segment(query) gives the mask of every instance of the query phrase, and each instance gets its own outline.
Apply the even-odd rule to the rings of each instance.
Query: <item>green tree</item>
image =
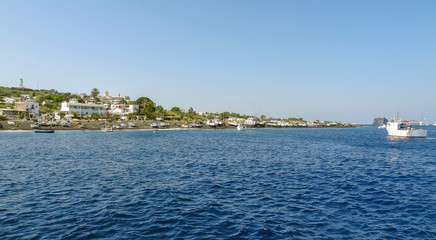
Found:
[[[160,105],[156,107],[155,114],[156,117],[164,117],[165,115],[165,109],[161,106]]]
[[[172,112],[177,114],[181,114],[182,112],[180,108],[175,106],[176,107],[171,108],[171,110]]]
[[[106,111],[103,116],[103,118],[107,119],[111,119],[112,118],[112,114],[108,111]]]
[[[96,113],[92,113],[91,115],[91,119],[95,119],[96,120],[100,118],[101,117],[100,114]]]
[[[154,119],[156,110],[156,104],[150,99],[146,97],[141,97],[136,100],[136,101],[139,106],[139,111],[140,115],[144,115],[147,119]]]
[[[93,88],[90,95],[93,99],[95,103],[99,101],[99,100],[98,96],[100,92],[99,91],[97,88]]]
[[[52,98],[54,102],[58,103],[62,102],[63,98],[61,95],[54,95]]]
[[[190,107],[188,111],[188,114],[192,114],[195,115],[196,113],[193,108],[194,107]]]
[[[225,119],[230,117],[230,113],[228,112],[224,112],[219,115],[221,119]]]

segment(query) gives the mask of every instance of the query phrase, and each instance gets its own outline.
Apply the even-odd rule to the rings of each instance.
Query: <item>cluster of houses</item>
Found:
[[[102,116],[107,112],[113,115],[118,115],[123,116],[140,111],[138,105],[121,104],[119,102],[125,99],[119,94],[115,97],[111,97],[106,90],[105,93],[101,96],[101,100],[109,103],[103,104],[98,104],[89,102],[81,103],[73,99],[67,102],[67,101],[62,102],[59,111],[55,112],[55,116],[59,116],[59,113],[64,113],[66,118],[72,117],[74,113],[80,116],[91,116],[93,113]],[[40,109],[40,103],[29,95],[22,95],[19,97],[3,97],[3,104],[8,105],[13,105],[15,108],[0,108],[0,115],[3,115],[11,119],[23,117],[28,118],[41,118]]]
[[[54,112],[54,118],[58,120],[62,118],[68,119],[72,119],[75,115],[84,117],[85,116],[91,117],[91,116],[96,114],[102,116],[108,113],[112,115],[118,115],[122,119],[126,119],[126,115],[139,112],[139,105],[123,104],[119,103],[126,99],[119,94],[116,96],[109,96],[109,94],[106,90],[103,95],[99,97],[100,101],[105,103],[100,104],[89,102],[79,102],[74,99],[62,102],[59,111]],[[3,97],[3,105],[13,105],[15,108],[0,108],[0,115],[6,116],[10,119],[26,118],[41,119],[52,119],[52,116],[48,116],[40,113],[40,103],[29,95],[22,95],[19,97]],[[241,124],[253,127],[259,126],[268,127],[324,127],[347,126],[350,124],[343,124],[339,122],[310,121],[306,122],[292,122],[279,120],[257,121],[252,118],[245,119],[243,118],[226,118],[222,123],[220,119],[210,120],[205,124],[213,127],[224,123],[228,125],[237,126]],[[200,115],[207,116],[207,113],[196,113]],[[159,121],[164,119],[155,119]],[[83,94],[83,98],[87,94]],[[80,96],[81,94],[75,94]]]

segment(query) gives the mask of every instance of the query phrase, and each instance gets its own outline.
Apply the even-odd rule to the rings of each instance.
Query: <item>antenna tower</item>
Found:
[[[20,88],[24,88],[23,80],[24,79],[20,78]]]

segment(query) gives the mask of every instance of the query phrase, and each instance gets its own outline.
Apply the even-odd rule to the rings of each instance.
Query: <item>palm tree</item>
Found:
[[[93,88],[90,95],[93,99],[93,100],[96,104],[99,100],[98,96],[99,94],[99,90],[97,88]]]

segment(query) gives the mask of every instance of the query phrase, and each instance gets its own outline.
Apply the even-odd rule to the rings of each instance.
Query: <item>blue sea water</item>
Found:
[[[37,134],[30,132],[0,132],[0,239],[436,239],[436,128],[430,127],[427,139],[398,139],[386,137],[386,132],[375,127],[341,129],[262,129],[239,132],[235,130],[143,131],[122,131],[107,133],[96,131],[58,131],[53,134]]]

